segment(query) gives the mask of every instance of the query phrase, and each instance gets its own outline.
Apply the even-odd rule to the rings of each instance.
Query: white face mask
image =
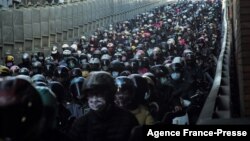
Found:
[[[161,84],[164,85],[167,83],[167,78],[165,77],[161,77],[160,80]]]
[[[171,74],[171,78],[174,80],[179,80],[181,76],[181,74],[176,72],[175,72]]]
[[[125,62],[127,59],[124,55],[122,58],[122,62],[123,60]]]
[[[114,101],[116,104],[117,105],[120,107],[126,108],[126,107],[132,103],[132,99],[131,96],[130,96],[127,94],[116,94],[115,97],[115,101]]]
[[[104,66],[101,68],[105,71],[109,70],[108,69],[108,66]]]
[[[98,111],[104,108],[106,104],[106,100],[102,97],[96,96],[92,96],[88,98],[88,104],[90,108],[91,109],[95,111]]]
[[[145,93],[144,100],[148,100],[150,98],[151,94],[151,90],[149,90],[149,91]]]
[[[114,78],[118,77],[119,73],[120,72],[114,71],[112,73],[113,78]]]

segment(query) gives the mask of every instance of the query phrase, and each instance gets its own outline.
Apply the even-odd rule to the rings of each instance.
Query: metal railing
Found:
[[[222,39],[222,43],[221,50],[217,63],[216,73],[215,75],[213,84],[209,94],[206,100],[197,122],[197,124],[232,124],[234,123],[228,121],[231,120],[231,112],[230,108],[231,102],[230,96],[231,98],[230,85],[230,74],[229,76],[230,58],[231,37],[231,33],[230,24],[228,18],[228,8],[227,0],[223,0],[223,14],[222,33],[223,37]]]

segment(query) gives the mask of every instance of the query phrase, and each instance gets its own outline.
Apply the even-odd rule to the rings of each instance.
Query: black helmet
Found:
[[[135,97],[135,85],[133,81],[129,78],[126,76],[120,76],[115,79],[115,83],[117,87],[117,90],[115,98],[115,103],[119,106],[123,107],[124,108],[130,109],[132,110],[137,107],[137,103],[138,104]]]
[[[38,55],[39,54],[35,53],[31,55],[31,62],[39,61],[38,56]]]
[[[37,61],[36,61],[32,63],[32,73],[33,75],[38,74],[42,74],[43,70],[43,67],[41,62]]]
[[[181,72],[179,73],[183,72],[184,67],[183,69],[184,66],[183,61],[181,57],[175,57],[173,60],[171,65],[170,66],[171,73],[174,72]]]
[[[55,71],[56,65],[55,64],[51,62],[47,62],[45,65],[44,71],[44,75],[50,77],[54,76],[53,75],[54,69]]]
[[[39,52],[37,53],[38,57],[38,62],[39,60],[42,64],[43,62],[44,64],[45,56],[43,52]]]
[[[102,48],[107,46],[107,42],[104,40],[100,40],[99,43],[99,47],[103,47]]]
[[[88,62],[85,63],[81,65],[81,69],[84,71],[90,71],[90,66]]]
[[[118,76],[119,76],[119,75],[124,69],[125,68],[124,63],[123,63],[118,60],[113,60],[110,64],[110,70],[112,74],[112,75],[114,78]]]
[[[122,56],[121,61],[125,62],[126,60],[127,62],[128,56],[126,51],[123,51],[121,52]]]
[[[132,79],[135,84],[136,88],[136,96],[135,96],[137,101],[138,101],[139,104],[143,104],[145,103],[144,98],[145,100],[145,96],[148,91],[148,87],[147,82],[141,75],[137,74],[132,74],[128,77],[131,79]]]
[[[102,54],[101,61],[101,66],[103,71],[108,71],[109,69],[110,62],[111,56],[107,55],[109,54],[104,54],[103,56]]]
[[[89,61],[89,63],[91,71],[99,71],[101,68],[101,64],[100,59],[96,58],[91,58]]]
[[[142,59],[138,60],[138,63],[139,67],[144,68],[149,68],[149,58],[147,57],[143,57]]]
[[[87,62],[88,62],[88,56],[86,54],[82,53],[83,54],[80,54],[79,58],[79,62],[81,65]]]
[[[81,77],[82,75],[82,70],[79,68],[75,68],[71,70],[71,77],[73,78],[77,77]]]
[[[117,92],[124,91],[130,91],[134,93],[135,91],[135,85],[133,81],[129,78],[126,76],[118,76],[120,77],[116,77],[115,80],[115,84],[117,88]]]
[[[144,73],[142,77],[148,77],[154,82],[152,83],[156,83],[156,79],[154,74],[150,72],[145,72],[147,73]]]
[[[130,65],[133,73],[137,73],[138,72],[139,64],[138,60],[134,58],[130,60]]]
[[[28,69],[24,67],[23,67],[19,70],[18,75],[25,75],[29,76],[30,74],[30,73],[29,69]]]
[[[132,72],[132,68],[129,62],[124,62],[124,71],[129,71],[131,73]]]
[[[150,71],[155,75],[156,80],[156,84],[158,87],[162,87],[167,85],[168,79],[168,74],[169,74],[168,70],[165,66],[161,65],[154,65],[156,66],[152,66]]]
[[[143,50],[144,49],[144,45],[140,43],[140,44],[137,45],[136,49],[139,50]]]
[[[75,78],[71,80],[70,87],[70,92],[72,97],[76,99],[81,100],[83,97],[84,96],[82,92],[81,94],[81,90],[85,79],[82,77],[75,77]]]
[[[183,77],[184,65],[182,61],[182,58],[180,57],[175,57],[170,66],[170,74],[171,72],[170,77],[173,79],[171,80],[177,81],[182,80]]]
[[[101,53],[104,54],[109,54],[109,52],[107,48],[108,47],[102,47],[101,49]]]
[[[50,88],[56,96],[57,101],[60,103],[62,103],[62,102],[65,98],[65,94],[66,96],[63,85],[61,83],[57,81],[51,81],[50,83],[49,81],[49,86]]]
[[[10,77],[4,80],[0,80],[0,100],[1,98],[0,107],[0,122],[1,126],[0,127],[0,138],[4,139],[8,137],[8,140],[38,140],[41,129],[41,125],[43,124],[41,119],[43,115],[43,106],[41,98],[35,88],[26,80],[18,78]]]
[[[114,60],[110,63],[110,67],[111,71],[116,71],[120,72],[123,71],[124,67],[124,63],[123,63],[118,60]]]
[[[163,57],[163,55],[161,50],[162,49],[158,47],[154,47],[153,52],[152,56],[153,54],[153,59],[157,60],[158,59],[162,57]]]
[[[62,80],[60,82],[62,83],[68,80],[69,78],[69,69],[67,67],[63,66],[59,66],[55,69],[54,74],[53,76],[57,79]]]
[[[67,67],[70,69],[71,69],[75,68],[79,66],[78,60],[74,57],[68,57],[66,60]]]
[[[124,46],[122,43],[119,43],[117,46],[117,51],[120,52],[123,50]]]
[[[94,51],[92,56],[93,58],[97,58],[100,59],[102,54],[100,50],[98,49]]]
[[[120,75],[121,76],[128,76],[132,73],[130,71],[126,70],[125,70],[121,72]]]
[[[31,81],[37,86],[44,86],[45,85],[46,86],[47,85],[47,81],[45,77],[41,74],[37,74],[33,76],[32,75]]]
[[[121,61],[122,57],[122,54],[120,52],[116,52],[113,56],[113,60],[117,60]]]
[[[152,66],[150,69],[150,72],[154,74],[155,77],[159,78],[160,77],[164,77],[168,75],[168,71],[166,67],[162,65],[154,65],[156,66]]]
[[[193,52],[189,49],[185,49],[183,52],[183,56],[185,60],[186,63],[189,64],[196,62],[195,61],[195,56]]]
[[[42,97],[42,102],[44,107],[44,111],[43,111],[45,120],[44,127],[43,129],[45,133],[46,132],[49,130],[52,130],[56,128],[56,120],[58,113],[57,115],[58,110],[56,98],[55,94],[47,87],[43,86],[36,86],[35,89],[39,92],[41,99]]]
[[[95,72],[91,72],[85,81],[82,89],[82,93],[86,93],[88,96],[88,92],[91,91],[99,90],[104,97],[106,97],[106,100],[112,103],[113,103],[114,99],[114,96],[116,92],[117,88],[116,88],[114,80],[110,74],[104,71],[97,71]]]

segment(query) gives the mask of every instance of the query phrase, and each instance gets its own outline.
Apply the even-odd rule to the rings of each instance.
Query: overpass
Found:
[[[7,51],[14,54],[18,61],[21,53],[26,52],[44,51],[46,53],[50,52],[50,47],[55,44],[59,46],[65,43],[73,41],[77,37],[91,34],[97,27],[106,26],[112,23],[129,19],[138,14],[170,1],[164,0],[83,0],[72,0],[61,4],[31,3],[27,5],[14,8],[2,8],[0,12],[0,55],[1,59]],[[214,78],[214,83],[201,113],[197,124],[250,124],[249,118],[250,114],[250,52],[249,44],[250,32],[249,20],[250,18],[250,5],[248,0],[223,0],[223,10],[222,8],[223,17],[222,48],[217,63],[216,74]]]

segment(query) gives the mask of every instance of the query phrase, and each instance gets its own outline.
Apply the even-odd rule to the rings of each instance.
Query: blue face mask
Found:
[[[176,72],[175,72],[171,74],[171,78],[174,80],[179,80],[181,78],[181,74]]]
[[[119,73],[120,72],[114,71],[112,73],[113,78],[114,78],[118,77]]]

